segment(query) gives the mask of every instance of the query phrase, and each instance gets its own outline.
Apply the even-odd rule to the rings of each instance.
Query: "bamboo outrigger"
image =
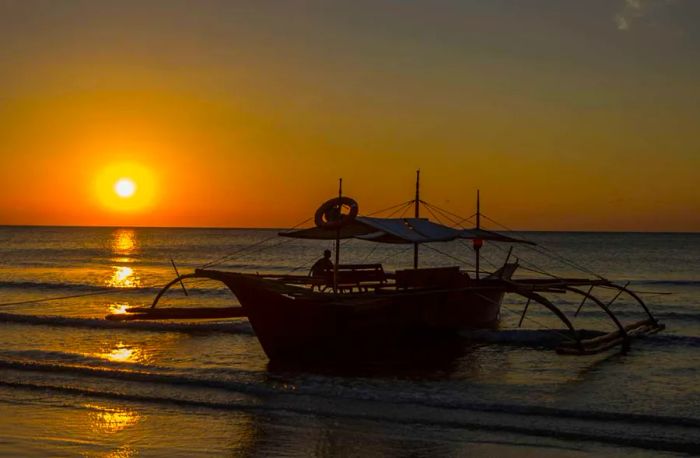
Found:
[[[567,339],[557,347],[557,353],[573,355],[596,354],[616,346],[628,349],[632,339],[664,329],[638,294],[627,287],[602,278],[550,278],[514,279],[513,274],[519,267],[519,261],[509,262],[511,252],[501,267],[494,272],[484,275],[479,266],[480,249],[485,241],[500,243],[535,245],[530,241],[515,238],[483,229],[480,223],[481,212],[477,196],[476,228],[460,229],[436,223],[420,216],[419,179],[417,174],[414,218],[376,218],[358,215],[358,203],[342,194],[342,180],[338,197],[323,204],[315,214],[316,227],[279,233],[285,237],[335,241],[335,262],[332,270],[321,276],[293,275],[263,275],[233,272],[204,268],[176,277],[159,292],[150,308],[132,308],[124,315],[111,315],[109,320],[247,317],[268,357],[273,360],[318,359],[334,357],[340,351],[351,349],[361,341],[379,342],[399,339],[419,333],[445,334],[467,328],[491,327],[498,322],[504,294],[519,295],[527,300],[520,322],[525,318],[530,304],[537,303],[552,312],[566,327]],[[193,277],[222,281],[238,297],[241,307],[213,308],[156,308],[160,298],[171,287]],[[414,244],[413,268],[386,273],[381,264],[340,264],[340,240],[352,238],[380,243]],[[472,240],[476,267],[473,277],[458,267],[419,268],[420,244],[457,239]],[[616,330],[610,333],[591,337],[575,328],[570,318],[544,294],[571,293],[582,298],[577,314],[586,302],[592,303],[608,317]],[[609,306],[621,295],[627,295],[636,302],[646,319],[624,325]],[[594,288],[613,290],[618,294],[608,304],[592,293]]]

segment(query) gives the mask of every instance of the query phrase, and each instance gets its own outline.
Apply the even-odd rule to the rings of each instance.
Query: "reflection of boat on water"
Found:
[[[628,346],[631,338],[663,329],[639,296],[629,289],[602,278],[547,278],[513,279],[519,261],[510,262],[510,253],[501,267],[490,273],[481,272],[479,265],[479,251],[485,241],[509,244],[535,244],[530,242],[483,229],[480,224],[480,212],[477,198],[476,227],[469,229],[455,228],[420,217],[419,187],[417,181],[414,218],[383,218],[359,216],[357,202],[341,194],[320,206],[315,216],[315,227],[283,232],[279,236],[311,240],[335,240],[335,261],[333,270],[319,276],[285,275],[261,275],[210,269],[197,269],[192,273],[178,276],[159,293],[150,309],[131,309],[129,315],[111,318],[134,319],[208,318],[228,316],[247,316],[266,354],[271,360],[324,359],[361,347],[376,346],[418,335],[445,335],[466,328],[492,327],[498,321],[503,297],[507,292],[527,298],[523,318],[530,303],[538,303],[551,311],[568,328],[568,339],[557,348],[561,353],[576,354],[598,353],[617,345]],[[225,309],[158,309],[154,306],[169,287],[190,278],[205,278],[223,282],[238,298],[242,307]],[[340,264],[340,240],[351,238],[377,243],[414,245],[413,268],[387,273],[381,264]],[[608,317],[615,327],[613,332],[589,338],[575,328],[570,319],[545,294],[567,292],[577,294],[585,301],[594,304]],[[453,241],[460,239],[471,240],[476,254],[475,270],[471,276],[457,266],[420,268],[418,262],[419,246],[424,243]],[[594,288],[613,290],[619,295],[627,294],[642,308],[646,319],[624,326],[608,305],[592,293]]]

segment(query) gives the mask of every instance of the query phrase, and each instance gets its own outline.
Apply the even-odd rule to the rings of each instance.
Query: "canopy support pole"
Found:
[[[338,270],[340,251],[340,226],[336,229],[335,248],[335,259],[333,277],[333,290],[336,295],[338,292]],[[338,214],[341,219],[342,217],[342,178],[339,178],[338,210]]]
[[[414,202],[414,212],[415,218],[419,218],[420,194],[420,170],[417,170],[416,173],[415,201]],[[414,269],[418,269],[418,258],[419,244],[414,242],[414,254],[413,265]]]

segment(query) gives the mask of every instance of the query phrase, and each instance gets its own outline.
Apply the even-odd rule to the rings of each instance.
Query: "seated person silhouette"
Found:
[[[318,286],[320,290],[324,289],[327,285],[331,278],[332,273],[334,269],[334,263],[330,260],[331,254],[331,250],[325,249],[323,257],[314,263],[310,270],[310,276],[315,279],[320,281],[312,283],[312,291],[314,286]]]

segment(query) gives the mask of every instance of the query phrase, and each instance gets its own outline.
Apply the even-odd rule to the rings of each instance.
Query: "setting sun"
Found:
[[[157,182],[156,177],[149,167],[141,163],[129,161],[109,164],[96,173],[94,184],[95,196],[105,210],[115,212],[137,214],[152,208],[157,196]]]
[[[136,185],[131,179],[127,178],[122,178],[115,183],[114,188],[117,195],[123,198],[128,198],[134,195],[136,189]]]

